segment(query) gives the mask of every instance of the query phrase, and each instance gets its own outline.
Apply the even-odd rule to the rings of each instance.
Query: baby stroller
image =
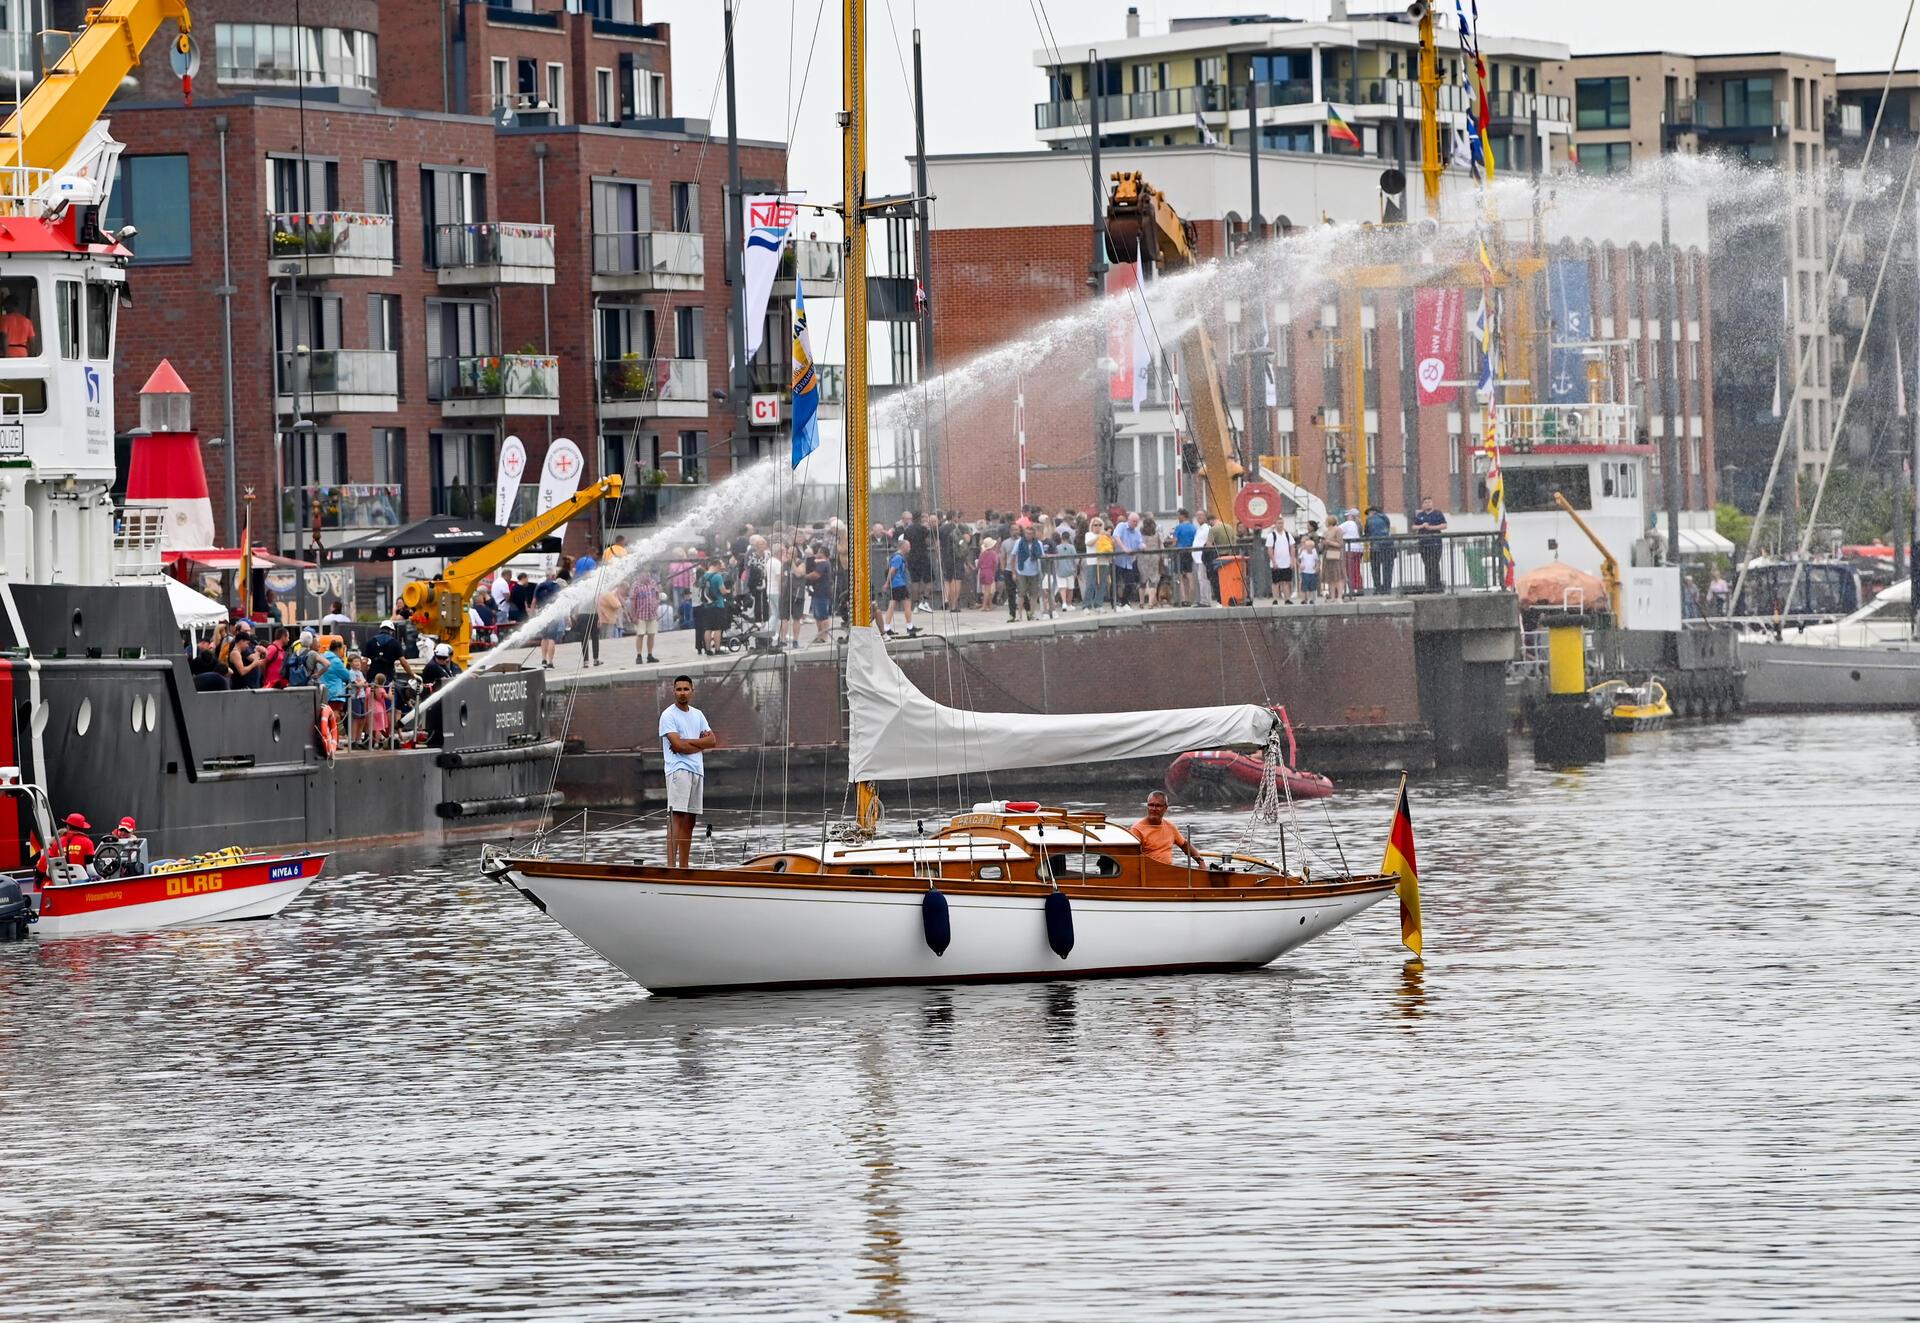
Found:
[[[768,622],[755,620],[752,600],[746,594],[734,594],[727,599],[728,619],[721,636],[721,644],[727,652],[737,652],[749,646],[755,635],[768,633]]]

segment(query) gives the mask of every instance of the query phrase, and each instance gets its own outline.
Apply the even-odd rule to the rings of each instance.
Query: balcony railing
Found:
[[[637,356],[629,356],[618,359],[601,361],[598,366],[602,401],[647,403],[661,401],[704,403],[708,397],[708,366],[705,360],[660,358],[648,359]]]
[[[845,397],[845,367],[840,364],[816,364],[816,374],[820,383],[821,403],[836,406],[843,404]]]
[[[277,354],[276,379],[278,394],[297,397],[322,395],[391,396],[398,394],[398,355],[390,351],[322,349],[301,351],[284,351]]]
[[[1170,118],[1246,110],[1249,87],[1244,83],[1231,86],[1213,84],[1151,92],[1102,95],[1098,102],[1102,125],[1137,119]],[[1319,101],[1353,105],[1405,106],[1411,115],[1422,105],[1419,83],[1408,79],[1328,77],[1321,80]],[[1570,98],[1523,92],[1503,92],[1489,100],[1493,115],[1531,120],[1536,113],[1545,120],[1570,121]],[[1252,85],[1253,101],[1257,109],[1314,104],[1314,86],[1310,78],[1265,81]],[[1084,128],[1088,122],[1088,100],[1038,102],[1034,109],[1037,130]],[[1457,85],[1443,84],[1440,90],[1440,110],[1462,112],[1469,108],[1469,96]]]
[[[1497,420],[1501,444],[1520,451],[1557,446],[1625,446],[1637,443],[1635,411],[1629,404],[1543,404],[1499,406]]]
[[[490,221],[436,225],[434,232],[433,264],[443,269],[464,269],[510,267],[530,268],[552,271],[555,260],[555,227],[551,225]]]
[[[387,215],[337,211],[283,212],[269,214],[270,255],[277,258],[324,257],[392,263],[395,251],[393,218]]]
[[[314,527],[316,508],[319,514],[319,525],[323,530],[366,531],[399,526],[402,522],[403,504],[401,484],[393,483],[296,486],[282,488],[282,527],[307,529]]]
[[[787,281],[799,280],[808,283],[838,283],[841,274],[843,252],[840,244],[815,240],[790,240],[782,254],[777,279]]]
[[[593,240],[595,275],[647,275],[695,278],[704,276],[704,238],[701,234],[655,231],[595,233]]]
[[[626,487],[618,501],[609,502],[603,512],[604,523],[608,529],[648,527],[671,522],[706,495],[709,489],[705,483],[673,481],[669,474],[669,480],[654,485],[638,480]]]
[[[557,396],[558,358],[554,356],[520,354],[512,355],[445,356],[428,359],[428,393],[430,399],[527,397],[544,398]]]
[[[1789,102],[1782,100],[1773,103],[1773,119],[1767,119],[1765,108],[1737,102],[1733,114],[1729,115],[1723,99],[1702,98],[1699,102],[1699,124],[1704,130],[1721,132],[1770,133],[1776,128],[1787,128],[1791,123]]]

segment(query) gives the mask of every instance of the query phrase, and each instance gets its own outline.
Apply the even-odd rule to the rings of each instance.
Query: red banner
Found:
[[[1417,291],[1415,355],[1418,402],[1421,406],[1452,403],[1458,398],[1458,387],[1440,383],[1457,379],[1464,310],[1465,291],[1457,288],[1422,288]]]
[[[1115,312],[1109,323],[1108,344],[1108,357],[1110,361],[1109,399],[1115,402],[1129,402],[1133,399],[1134,385],[1135,311],[1132,297],[1114,300]],[[1136,285],[1136,269],[1131,262],[1114,263],[1107,276],[1107,291],[1110,296],[1130,290]]]

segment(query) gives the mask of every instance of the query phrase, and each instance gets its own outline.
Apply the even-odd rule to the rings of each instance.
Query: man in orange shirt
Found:
[[[0,335],[6,342],[5,357],[30,357],[35,331],[33,321],[21,312],[17,296],[8,293],[0,303]]]
[[[1168,806],[1167,796],[1162,791],[1154,791],[1149,795],[1146,805],[1146,816],[1129,829],[1142,844],[1147,857],[1169,865],[1173,864],[1173,850],[1177,845],[1193,862],[1205,865],[1200,856],[1192,847],[1182,832],[1165,817]]]

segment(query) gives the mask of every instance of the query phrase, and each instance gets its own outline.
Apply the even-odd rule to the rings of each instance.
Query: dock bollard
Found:
[[[1588,699],[1585,663],[1585,636],[1587,620],[1584,616],[1571,615],[1548,622],[1548,694],[1535,710],[1533,720],[1534,756],[1536,764],[1557,767],[1577,766],[1606,761],[1605,714]]]

